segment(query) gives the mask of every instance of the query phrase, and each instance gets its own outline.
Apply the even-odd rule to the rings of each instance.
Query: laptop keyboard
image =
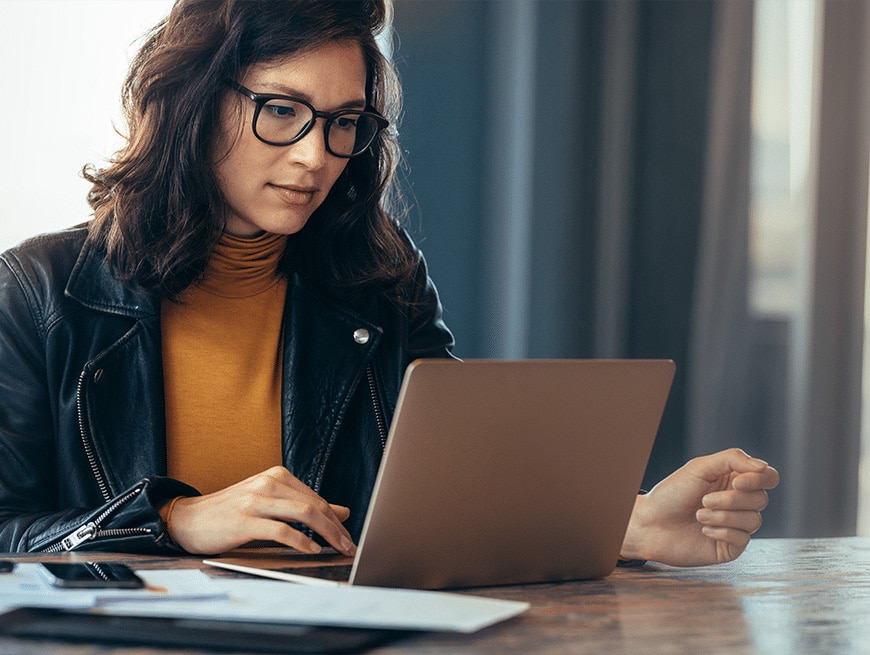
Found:
[[[283,572],[315,578],[345,582],[349,580],[352,568],[352,564],[344,564],[342,565],[329,565],[305,567],[290,567],[278,569]]]

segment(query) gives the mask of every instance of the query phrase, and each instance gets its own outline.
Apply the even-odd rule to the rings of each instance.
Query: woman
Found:
[[[355,549],[405,365],[417,357],[451,357],[452,341],[423,259],[387,210],[398,150],[392,130],[399,112],[396,78],[374,41],[389,17],[382,0],[354,2],[181,0],[150,35],[132,65],[124,90],[129,141],[105,170],[86,169],[94,218],[88,225],[34,239],[0,257],[0,551],[100,550],[216,553],[262,539],[317,553],[323,542],[348,555]],[[622,555],[681,564],[702,564],[737,557],[755,531],[777,472],[736,449],[692,461],[637,501]]]

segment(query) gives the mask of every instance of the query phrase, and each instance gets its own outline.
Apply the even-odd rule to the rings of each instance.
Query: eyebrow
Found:
[[[310,95],[303,93],[288,86],[278,83],[270,83],[266,82],[258,86],[265,89],[269,89],[270,93],[286,95],[304,100],[312,104],[314,104]],[[368,104],[365,98],[360,98],[347,101],[336,107],[331,108],[334,112],[346,109],[364,109]]]

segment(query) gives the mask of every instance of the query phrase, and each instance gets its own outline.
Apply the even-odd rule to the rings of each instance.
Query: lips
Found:
[[[306,205],[312,202],[318,190],[316,187],[290,185],[268,184],[274,190],[285,203],[296,205]]]

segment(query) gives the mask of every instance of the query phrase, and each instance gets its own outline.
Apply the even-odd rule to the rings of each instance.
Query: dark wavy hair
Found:
[[[88,237],[106,250],[107,259],[120,279],[158,297],[172,299],[202,275],[211,252],[224,228],[226,206],[213,168],[213,144],[220,126],[221,106],[226,80],[241,80],[247,67],[338,40],[355,40],[361,44],[367,70],[366,101],[395,125],[400,111],[400,90],[394,69],[375,42],[391,19],[389,0],[179,0],[166,18],[147,34],[123,85],[123,108],[128,130],[125,144],[104,168],[86,166],[82,174],[93,184],[87,198],[94,211]],[[411,277],[416,257],[391,211],[401,208],[392,182],[400,153],[393,128],[381,132],[369,151],[350,160],[329,194],[300,232],[290,237],[280,270],[285,274],[298,273],[328,292],[345,297],[366,288],[390,290]]]

